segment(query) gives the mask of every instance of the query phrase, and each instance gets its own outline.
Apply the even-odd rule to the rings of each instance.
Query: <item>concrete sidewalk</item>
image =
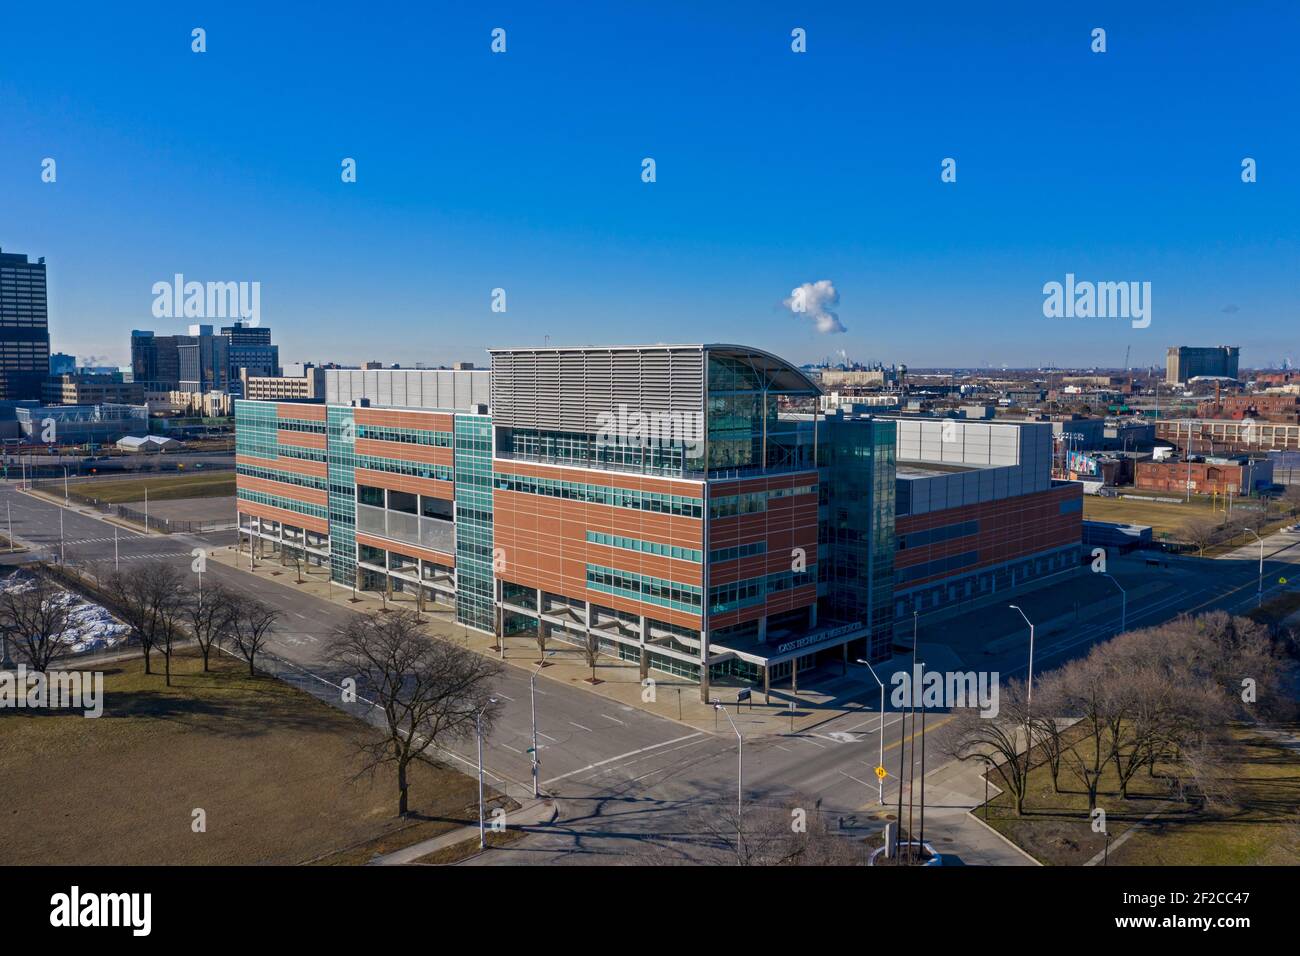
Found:
[[[1039,862],[979,818],[976,811],[984,802],[984,781],[982,765],[954,761],[926,775],[926,821],[925,838],[941,853],[957,855],[965,865],[998,866],[1040,866]],[[990,781],[990,799],[1002,791]]]
[[[977,813],[986,800],[983,762],[952,760],[926,773],[924,783],[925,817],[923,827],[919,815],[922,787],[920,779],[916,783],[916,799],[912,808],[912,821],[918,837],[923,836],[939,853],[956,858],[952,864],[987,866],[1040,866],[1040,862],[982,820]],[[856,828],[881,828],[898,814],[898,792],[894,791],[892,801],[887,795],[884,807],[874,800],[861,807],[855,820]],[[995,774],[990,777],[987,791],[990,801],[1002,792]],[[902,825],[907,829],[908,789],[904,788]]]
[[[375,858],[368,864],[381,866],[410,864],[422,857],[465,841],[477,839],[479,835],[479,826],[475,824],[459,828],[399,850]],[[559,811],[553,799],[542,799],[522,806],[507,817],[506,829],[523,829],[545,825],[554,821]]]

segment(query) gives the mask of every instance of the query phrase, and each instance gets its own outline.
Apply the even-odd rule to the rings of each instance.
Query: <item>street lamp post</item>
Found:
[[[1120,590],[1122,599],[1121,631],[1127,631],[1126,602],[1126,591],[1113,576],[1106,572],[1101,572],[1103,576],[1110,580]]]
[[[1257,607],[1262,606],[1262,586],[1264,563],[1264,540],[1251,528],[1245,529],[1254,536],[1259,543],[1260,549],[1257,591]]]
[[[1013,609],[1017,610],[1024,619],[1030,630],[1030,636],[1028,666],[1027,695],[1027,707],[1031,707],[1032,703],[1033,656],[1034,652],[1034,641],[1035,629],[1034,625],[1028,618],[1023,609],[1016,605],[1007,605]]]
[[[719,702],[714,702],[715,711],[721,711],[728,721],[737,737],[738,743],[738,763],[737,796],[738,827],[743,804],[743,736],[730,716],[724,705]]]
[[[857,663],[867,666],[880,688],[879,756],[878,767],[884,768],[883,757],[884,712],[885,694],[885,688],[869,661],[864,659],[857,659]],[[878,797],[880,804],[884,806],[883,793],[883,777],[878,774]]]
[[[482,731],[481,717],[489,706],[496,703],[496,698],[489,698],[488,702],[478,711],[475,718],[477,739],[478,773],[478,798],[480,841],[480,849],[484,849],[486,845],[485,840],[484,801],[483,795],[484,787],[483,780]]]
[[[532,759],[533,793],[534,799],[539,796],[540,762],[538,752],[538,737],[535,698],[535,681],[547,658],[555,652],[549,652],[543,655],[530,679],[530,699],[532,730]]]

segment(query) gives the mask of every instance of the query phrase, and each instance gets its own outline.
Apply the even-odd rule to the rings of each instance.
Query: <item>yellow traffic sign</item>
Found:
[[[887,772],[884,766],[877,766],[875,769],[875,773],[879,779],[883,780],[887,776]]]

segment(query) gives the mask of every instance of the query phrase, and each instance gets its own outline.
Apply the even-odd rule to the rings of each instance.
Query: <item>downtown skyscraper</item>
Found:
[[[45,262],[43,257],[32,263],[25,254],[0,252],[0,400],[40,399],[43,381],[48,377],[50,350]]]

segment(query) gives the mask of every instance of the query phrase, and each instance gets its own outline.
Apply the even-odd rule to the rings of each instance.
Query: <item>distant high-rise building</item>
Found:
[[[42,386],[50,371],[46,270],[44,257],[30,263],[26,254],[4,253],[0,250],[0,400],[28,400],[41,398]]]
[[[237,322],[221,329],[221,335],[226,339],[228,360],[227,379],[231,394],[237,396],[241,393],[243,380],[241,370],[246,369],[249,377],[274,377],[279,375],[278,346],[271,344],[271,330],[267,327],[254,327],[241,322]]]
[[[75,356],[65,353],[51,353],[49,364],[49,374],[55,377],[67,374],[72,374],[76,368],[76,361]]]
[[[131,364],[134,381],[146,384],[159,391],[179,390],[180,366],[177,336],[157,336],[153,331],[133,330],[131,334]]]
[[[188,335],[176,337],[179,362],[179,390],[195,393],[214,391],[227,391],[229,387],[228,341],[224,335],[214,334],[212,325],[190,325]]]
[[[1239,347],[1226,346],[1210,347],[1196,347],[1177,346],[1167,348],[1167,383],[1186,382],[1197,376],[1221,376],[1235,379],[1238,375]]]

